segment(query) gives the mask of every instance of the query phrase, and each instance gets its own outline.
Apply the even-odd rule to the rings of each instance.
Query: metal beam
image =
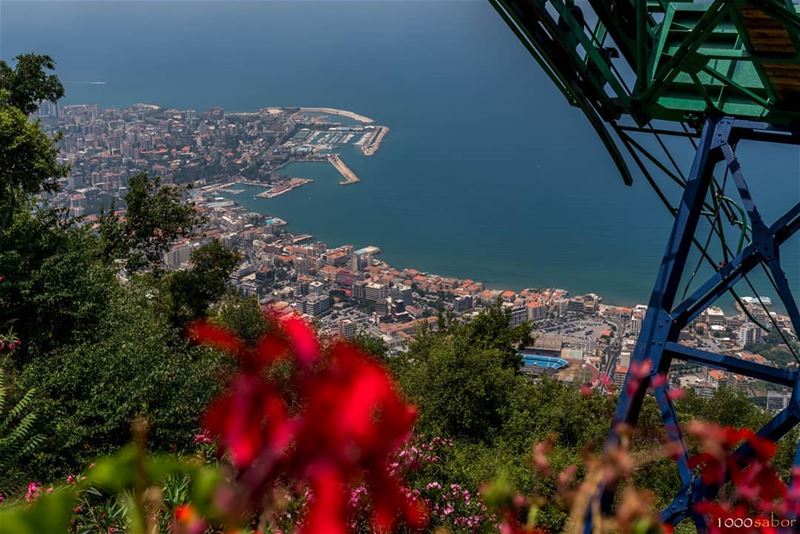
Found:
[[[718,354],[690,347],[674,342],[667,342],[664,351],[669,354],[671,358],[697,363],[707,367],[719,369],[760,380],[793,388],[798,378],[798,372],[794,370],[778,368],[744,360],[730,356]]]

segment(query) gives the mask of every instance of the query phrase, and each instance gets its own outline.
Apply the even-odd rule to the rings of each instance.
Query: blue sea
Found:
[[[392,129],[377,155],[368,158],[351,149],[342,155],[363,181],[354,186],[340,187],[335,169],[324,164],[294,164],[286,171],[316,181],[275,199],[254,199],[251,189],[235,198],[248,207],[287,219],[293,231],[310,233],[329,244],[377,245],[392,265],[481,280],[496,288],[562,287],[574,292],[597,292],[610,302],[630,304],[647,300],[669,230],[670,217],[642,178],[626,188],[591,128],[580,113],[566,102],[486,1],[143,1],[0,1],[0,6],[0,58],[7,60],[27,50],[53,55],[67,92],[65,103],[90,103],[118,107],[141,102],[201,110],[214,105],[241,112],[269,106],[322,106],[348,109],[369,116]],[[743,164],[768,221],[800,199],[800,152],[796,147],[742,146]],[[797,236],[783,257],[794,288],[800,287],[800,249]],[[687,168],[692,153],[676,145],[682,165]]]

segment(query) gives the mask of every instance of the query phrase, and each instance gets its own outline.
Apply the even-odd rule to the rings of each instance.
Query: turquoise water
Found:
[[[668,215],[641,179],[631,189],[623,186],[606,154],[580,113],[569,107],[485,1],[257,2],[0,2],[0,58],[31,50],[53,54],[67,91],[66,102],[122,106],[140,102],[203,109],[217,104],[231,110],[251,110],[271,105],[340,107],[367,115],[392,128],[378,153],[369,159],[350,149],[342,155],[363,181],[343,188],[335,170],[326,164],[296,164],[288,168],[293,173],[316,181],[275,199],[253,199],[250,191],[234,198],[288,221],[292,230],[311,233],[330,244],[378,245],[389,263],[449,275],[479,279],[495,287],[561,286],[576,292],[596,291],[614,303],[645,302],[668,234]],[[745,150],[743,163],[770,219],[800,197],[800,154],[797,149],[762,147]],[[784,259],[796,288],[800,271],[800,248],[796,237]],[[687,164],[691,154],[684,149],[682,163]]]

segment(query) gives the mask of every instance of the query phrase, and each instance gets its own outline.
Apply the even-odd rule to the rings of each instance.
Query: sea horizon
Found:
[[[428,1],[423,11],[408,2],[148,2],[96,3],[87,11],[85,2],[3,2],[0,14],[0,58],[7,61],[26,50],[53,55],[67,94],[62,104],[94,103],[106,107],[124,107],[141,102],[182,109],[220,106],[230,111],[251,111],[267,107],[334,107],[363,114],[392,129],[377,153],[370,158],[346,149],[342,156],[362,182],[342,188],[337,171],[325,164],[292,164],[285,172],[316,180],[288,194],[257,202],[267,212],[289,221],[289,230],[309,234],[329,244],[378,245],[383,251],[381,259],[398,268],[410,267],[444,276],[476,279],[496,288],[561,287],[575,294],[597,292],[608,302],[628,305],[647,301],[670,228],[670,216],[642,178],[627,188],[580,111],[570,107],[486,2]],[[742,146],[742,161],[770,220],[786,207],[800,186],[790,169],[800,169],[799,151],[758,145],[758,151]],[[790,281],[798,279],[800,248],[794,240],[783,254]],[[680,164],[687,169],[692,157],[691,150],[679,149]]]

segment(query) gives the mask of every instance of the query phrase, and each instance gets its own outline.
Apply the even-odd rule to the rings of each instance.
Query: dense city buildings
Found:
[[[62,158],[72,169],[55,199],[90,224],[101,208],[123,208],[128,179],[140,171],[161,176],[164,183],[192,184],[187,191],[204,221],[197,236],[174,244],[163,256],[165,268],[184,269],[191,260],[192,251],[213,237],[241,254],[241,261],[229,279],[232,286],[278,313],[301,313],[315,322],[322,334],[347,338],[365,334],[383,339],[392,352],[403,351],[420,327],[436,327],[438,314],[446,312],[465,319],[498,302],[508,310],[510,326],[533,324],[533,343],[521,349],[525,372],[534,377],[546,375],[577,384],[589,383],[606,392],[623,385],[648,310],[644,304],[631,307],[606,304],[598,294],[572,295],[560,288],[509,290],[490,288],[480,281],[445,277],[409,268],[398,269],[378,259],[380,247],[331,246],[313,240],[313,236],[290,234],[281,218],[247,211],[225,193],[241,193],[240,184],[258,185],[264,190],[256,196],[270,198],[305,184],[308,180],[280,174],[287,162],[308,160],[329,162],[341,173],[344,186],[359,181],[336,151],[352,143],[366,156],[375,153],[389,128],[373,125],[371,119],[345,111],[315,108],[270,108],[250,113],[231,113],[217,107],[201,113],[190,110],[168,110],[141,104],[120,111],[88,106],[43,107],[39,114],[52,130],[63,131]],[[744,297],[735,313],[711,306],[680,335],[682,344],[765,364],[787,365],[774,359],[774,353],[759,354],[756,350],[765,342],[763,325],[791,340],[797,339],[787,316],[771,309],[771,301],[764,297]],[[705,398],[724,385],[746,392],[755,402],[773,411],[786,404],[789,394],[744,377],[677,362],[669,376],[674,386],[692,389]]]
[[[47,131],[60,133],[61,161],[69,165],[71,173],[62,181],[63,191],[57,198],[76,216],[96,214],[102,206],[121,205],[131,176],[144,171],[161,178],[163,183],[202,185],[208,183],[248,183],[265,186],[262,196],[269,198],[285,193],[310,181],[283,175],[280,171],[286,164],[295,161],[329,161],[341,175],[343,185],[359,182],[359,178],[336,152],[346,145],[354,145],[366,156],[376,153],[389,130],[386,126],[374,125],[372,119],[348,111],[325,108],[268,108],[253,112],[228,112],[218,107],[200,113],[194,110],[164,109],[154,105],[140,104],[122,109],[104,109],[94,105],[69,105],[61,107],[45,102],[37,113]]]

